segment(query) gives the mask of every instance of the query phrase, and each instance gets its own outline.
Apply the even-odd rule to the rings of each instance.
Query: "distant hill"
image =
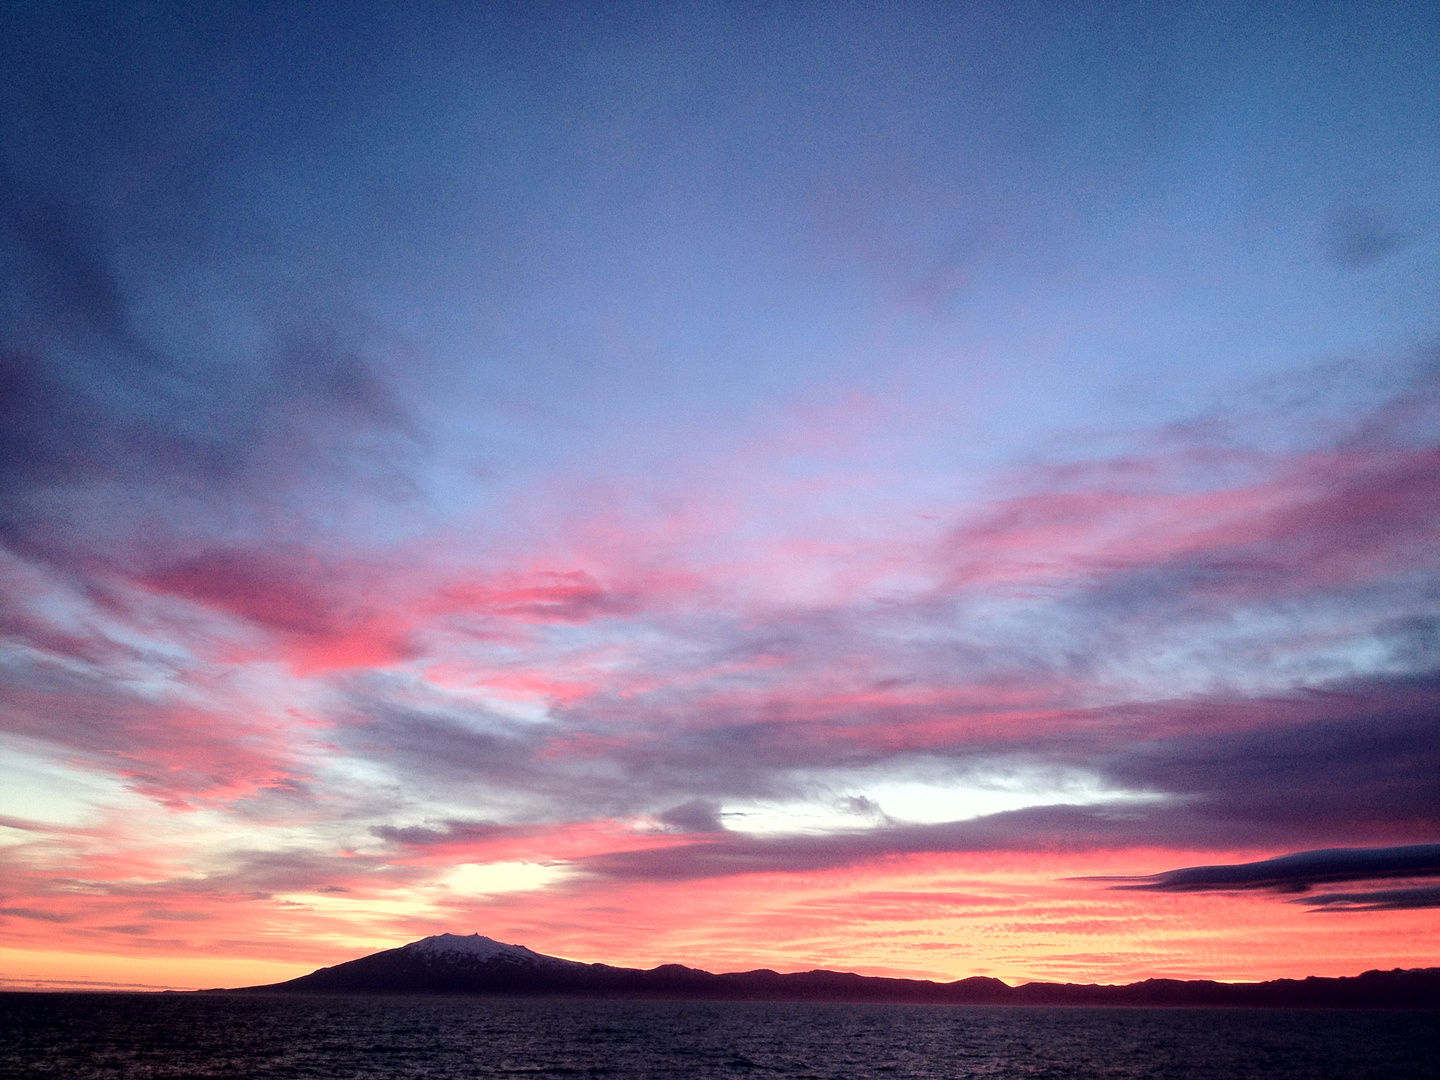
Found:
[[[1033,983],[1012,987],[996,978],[975,977],[947,983],[867,976],[824,969],[784,975],[768,969],[722,975],[674,964],[644,970],[564,960],[484,937],[442,934],[317,971],[287,982],[236,991],[294,994],[448,994],[566,996],[587,998],[952,1004],[959,1005],[1406,1008],[1440,1008],[1440,968],[1370,971],[1356,977],[1289,979],[1244,984],[1156,979],[1125,985]]]

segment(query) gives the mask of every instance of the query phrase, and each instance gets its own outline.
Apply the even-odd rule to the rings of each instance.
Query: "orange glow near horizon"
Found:
[[[64,917],[53,907],[44,919],[29,919],[0,952],[0,982],[12,988],[206,988],[278,981],[435,933],[477,933],[567,958],[643,968],[677,962],[714,971],[831,969],[943,981],[985,974],[1015,984],[1028,981],[1124,983],[1154,977],[1235,981],[1351,975],[1370,968],[1411,967],[1440,953],[1440,929],[1425,911],[1317,913],[1267,893],[1153,894],[1118,891],[1072,877],[1123,872],[1177,858],[1196,861],[1202,853],[1144,850],[1063,856],[893,857],[880,863],[807,874],[756,874],[706,882],[578,884],[574,879],[532,888],[516,880],[511,890],[478,897],[433,881],[376,893],[299,893],[260,899],[237,897],[147,911],[164,923],[164,934]]]

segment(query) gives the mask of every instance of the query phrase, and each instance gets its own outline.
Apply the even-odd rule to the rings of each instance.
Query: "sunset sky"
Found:
[[[0,77],[0,987],[200,987],[270,982],[438,932],[479,933],[564,957],[609,963],[1120,982],[1152,976],[1258,979],[1440,963],[1440,6],[1418,3],[55,4],[3,1]]]

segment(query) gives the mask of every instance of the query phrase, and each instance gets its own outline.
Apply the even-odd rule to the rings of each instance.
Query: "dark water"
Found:
[[[148,995],[0,994],[0,1074],[6,1077],[127,1078],[555,1077],[718,1078],[727,1077],[868,1078],[1387,1078],[1440,1078],[1440,1013],[1432,1011],[1041,1009],[924,1006],[618,1002],[441,998],[297,998]]]

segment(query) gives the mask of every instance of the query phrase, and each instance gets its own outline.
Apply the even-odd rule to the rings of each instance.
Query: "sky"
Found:
[[[1159,976],[1245,980],[1440,965],[1440,8],[1430,3],[643,4],[5,3],[0,18],[0,753],[0,986],[70,988],[233,986],[274,981],[435,933],[477,933],[569,958],[629,965],[1112,982]]]

